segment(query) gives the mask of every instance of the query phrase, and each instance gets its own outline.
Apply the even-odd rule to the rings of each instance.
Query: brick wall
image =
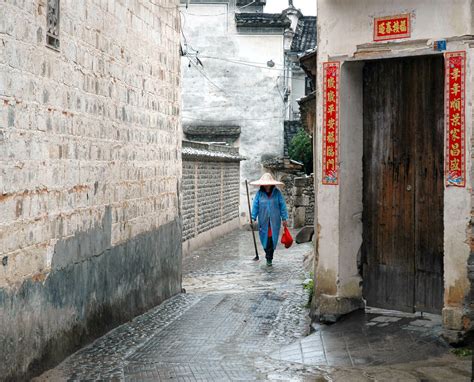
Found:
[[[238,218],[239,212],[240,157],[237,149],[227,147],[185,142],[183,146],[183,198],[182,205],[183,227],[183,242],[188,240]]]
[[[82,343],[180,291],[181,226],[178,216],[178,189],[181,175],[179,106],[180,98],[179,15],[177,11],[178,0],[139,0],[133,1],[61,0],[60,5],[59,51],[46,47],[46,22],[47,0],[3,1],[0,6],[0,252],[0,351],[3,361],[0,367],[0,375],[26,378],[55,363]]]

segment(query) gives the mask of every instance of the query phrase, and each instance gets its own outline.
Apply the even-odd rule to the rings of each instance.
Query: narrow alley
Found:
[[[47,381],[349,381],[474,381],[474,0],[80,0],[0,0],[0,260],[0,382]]]
[[[217,240],[213,245],[196,251],[184,260],[183,285],[187,291],[174,297],[130,322],[119,327],[68,358],[56,368],[37,378],[36,382],[51,381],[118,380],[137,381],[365,381],[401,380],[406,381],[435,380],[468,381],[470,373],[470,360],[456,357],[436,337],[436,330],[442,326],[436,316],[420,317],[378,310],[366,313],[357,312],[335,325],[317,326],[313,335],[309,333],[310,323],[307,310],[308,294],[302,286],[309,273],[304,270],[304,259],[311,251],[311,244],[303,244],[277,251],[274,267],[267,267],[264,261],[253,262],[250,232],[237,230]]]

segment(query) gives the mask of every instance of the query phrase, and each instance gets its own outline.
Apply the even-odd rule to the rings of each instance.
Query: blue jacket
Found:
[[[260,239],[264,249],[267,247],[268,231],[268,227],[270,223],[272,232],[273,246],[275,250],[278,243],[279,235],[281,224],[281,220],[288,220],[288,214],[286,204],[283,196],[280,190],[279,191],[275,186],[270,197],[263,191],[259,190],[254,198],[252,210],[252,218],[255,222],[258,216],[259,232]]]

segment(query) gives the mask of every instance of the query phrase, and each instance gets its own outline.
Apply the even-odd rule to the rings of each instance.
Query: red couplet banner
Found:
[[[463,50],[458,52],[449,52],[445,53],[445,111],[446,133],[446,157],[445,162],[446,186],[450,186],[465,187],[466,181],[465,142],[465,84],[466,54]]]
[[[338,149],[339,127],[339,99],[340,77],[340,62],[327,62],[323,64],[323,125],[322,176],[322,184],[329,185],[338,185],[339,179]]]

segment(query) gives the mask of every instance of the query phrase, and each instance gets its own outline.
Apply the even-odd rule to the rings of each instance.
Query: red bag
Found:
[[[284,230],[284,232],[281,239],[281,243],[287,248],[290,248],[293,243],[293,239],[287,227],[285,227]]]

